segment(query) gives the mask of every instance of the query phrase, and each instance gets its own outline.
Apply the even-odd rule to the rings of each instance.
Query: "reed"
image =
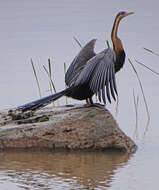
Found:
[[[75,37],[73,37],[73,38],[79,46],[81,49],[82,47],[82,46],[79,40]]]
[[[40,84],[38,79],[36,70],[32,59],[31,58],[31,63],[33,71],[36,81],[37,85],[40,98],[42,97],[41,94]]]
[[[153,55],[159,56],[159,54],[147,48],[142,48],[145,50],[150,53],[155,54]]]
[[[135,126],[134,137],[138,138],[138,107],[139,102],[139,98],[138,94],[136,98],[134,90],[133,88],[133,96],[135,111]]]
[[[107,39],[106,42],[107,48],[110,48],[109,41]]]
[[[136,63],[137,63],[142,66],[144,67],[153,73],[159,76],[159,73],[149,67],[142,63],[136,60],[135,59]]]
[[[66,63],[64,61],[64,76],[66,73]],[[69,97],[65,96],[66,106],[68,103],[68,98]],[[66,85],[65,86],[66,88]]]
[[[140,78],[137,71],[135,67],[129,58],[128,60],[134,72],[135,73],[138,80],[139,84],[142,94],[145,106],[147,115],[147,121],[145,130],[144,135],[148,129],[148,128],[150,121],[150,115],[149,110],[146,99],[143,88]]]
[[[43,67],[45,71],[46,72],[49,79],[50,87],[50,91],[53,93],[52,89],[53,91],[54,89],[54,93],[56,93],[56,88],[52,79],[52,71],[51,66],[50,59],[48,59],[48,70],[45,66],[44,64]]]

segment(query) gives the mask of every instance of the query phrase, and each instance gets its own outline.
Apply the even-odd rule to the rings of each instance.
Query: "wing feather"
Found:
[[[110,65],[107,69],[107,73],[106,82],[106,91],[107,97],[109,102],[111,103],[110,93],[109,88],[110,72]]]
[[[116,101],[116,99],[114,91],[113,80],[112,82],[113,74],[113,70],[111,68],[110,73],[110,86],[111,94],[114,100]]]
[[[99,63],[98,68],[97,74],[95,75],[94,80],[94,84],[93,91],[99,90],[103,88],[104,85],[103,80],[105,75],[105,71],[104,64],[103,63]]]
[[[98,98],[101,103],[101,88],[98,92]]]
[[[105,105],[106,103],[105,90],[105,83],[107,75],[107,70],[103,67],[102,66],[102,71],[103,71],[101,75],[102,75],[101,80],[100,87],[98,88],[102,89],[102,99]],[[105,64],[101,65],[104,66],[104,65]]]
[[[106,91],[105,87],[105,83],[107,76],[107,69],[105,69],[103,81],[102,88],[102,97],[104,104],[106,104],[105,91]]]
[[[84,46],[79,53],[74,59],[68,69],[65,75],[65,82],[67,86],[72,86],[75,82],[78,77],[85,66],[88,60],[95,56],[96,54],[94,52],[94,47],[96,40],[97,39],[93,39]]]
[[[97,64],[96,69],[94,73],[94,75],[92,75],[91,82],[91,89],[94,93],[95,92],[99,90],[98,86],[100,82],[100,66],[98,65]]]
[[[102,98],[105,105],[106,103],[105,90],[105,85],[102,89]]]
[[[116,83],[115,72],[113,67],[113,72],[112,70],[113,74],[112,76],[113,86],[116,94],[118,95]]]
[[[100,78],[99,89],[101,89],[105,86],[105,82],[107,69],[105,69],[105,66],[103,62],[101,65],[100,71],[101,69]]]
[[[99,101],[103,100],[104,103],[106,103],[106,97],[107,96],[108,101],[111,103],[111,95],[115,101],[115,92],[117,95],[117,91],[115,77],[115,72],[114,65],[116,58],[114,51],[110,48],[108,48],[95,56],[88,61],[85,67],[78,78],[75,84],[76,85],[81,85],[85,83],[87,84],[92,93],[93,94],[97,94],[98,96]],[[105,95],[105,90],[106,92],[106,96]],[[106,90],[105,88],[106,86]]]

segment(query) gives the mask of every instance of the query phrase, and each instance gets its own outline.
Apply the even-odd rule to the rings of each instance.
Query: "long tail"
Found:
[[[18,107],[17,109],[22,111],[23,112],[27,111],[28,110],[32,110],[32,111],[45,106],[54,101],[55,101],[61,97],[68,94],[73,88],[74,87],[69,87],[71,88],[68,88],[55,94],[50,95],[45,97],[31,102]]]

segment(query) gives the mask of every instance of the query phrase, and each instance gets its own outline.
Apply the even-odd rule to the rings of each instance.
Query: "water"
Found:
[[[110,152],[110,154],[100,153],[50,153],[46,152],[40,153],[39,152],[33,153],[25,152],[27,153],[19,153],[14,152],[10,153],[6,153],[2,154],[0,159],[1,161],[5,160],[5,164],[0,167],[3,171],[2,176],[0,182],[0,187],[6,186],[8,182],[15,184],[18,183],[17,187],[23,189],[27,188],[34,189],[82,189],[89,188],[87,189],[100,188],[104,188],[109,186],[110,182],[115,170],[123,167],[124,163],[127,163],[129,159],[128,155],[120,153],[116,153]]]
[[[95,49],[98,52],[105,48],[105,39],[110,40],[110,34],[113,21],[116,13],[122,10],[134,11],[135,14],[122,20],[119,30],[119,35],[122,40],[127,55],[135,64],[134,59],[141,61],[159,72],[159,58],[143,50],[143,46],[158,52],[158,38],[159,26],[158,22],[159,14],[158,10],[159,4],[158,0],[148,1],[131,1],[121,0],[108,2],[104,0],[99,1],[91,0],[81,0],[75,1],[71,0],[63,1],[51,0],[41,1],[8,0],[0,2],[0,61],[1,65],[0,74],[0,86],[1,92],[0,109],[10,108],[38,98],[38,92],[30,61],[32,57],[37,69],[43,96],[49,94],[49,88],[48,79],[42,67],[43,64],[47,65],[47,59],[50,58],[53,63],[53,78],[57,90],[64,89],[64,81],[63,62],[69,65],[80,49],[73,39],[73,36],[77,37],[83,45],[90,40],[94,38],[98,39]],[[115,116],[115,104],[108,105],[107,107],[112,113],[116,118],[122,130],[135,140],[139,148],[135,154],[131,155],[116,153],[80,153],[76,154],[68,153],[31,153],[27,152],[23,153],[0,153],[1,162],[0,169],[0,189],[12,189],[14,190],[25,189],[107,189],[112,190],[121,189],[148,189],[157,189],[158,155],[159,157],[158,147],[159,143],[158,114],[157,104],[158,100],[158,82],[159,78],[140,66],[136,65],[138,71],[143,84],[145,93],[149,107],[151,118],[149,129],[143,138],[147,117],[140,89],[134,74],[127,60],[123,70],[117,74],[117,82],[119,95],[120,99],[119,104],[119,114]],[[135,124],[135,113],[133,101],[133,89],[139,97],[139,111],[138,138],[134,139]],[[60,104],[65,103],[65,99],[61,99]],[[70,104],[75,101],[69,100]]]

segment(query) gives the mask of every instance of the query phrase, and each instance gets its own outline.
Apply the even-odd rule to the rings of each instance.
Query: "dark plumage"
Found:
[[[113,49],[108,48],[101,52],[97,54],[94,53],[94,46],[97,39],[92,40],[83,47],[79,53],[72,62],[67,71],[65,77],[65,82],[68,87],[64,90],[55,94],[51,95],[24,105],[17,107],[23,111],[30,110],[34,110],[40,107],[42,107],[48,104],[52,101],[54,101],[64,95],[76,99],[81,100],[85,100],[90,103],[93,103],[92,96],[96,93],[100,102],[103,100],[104,104],[106,104],[106,97],[111,104],[111,96],[115,101],[116,99],[117,90],[115,78],[115,73],[119,71],[123,66],[125,59],[125,53],[122,44],[121,40],[117,36],[117,32],[120,20],[126,16],[133,14],[134,13],[119,12],[115,19],[111,35],[111,37],[113,44]]]

